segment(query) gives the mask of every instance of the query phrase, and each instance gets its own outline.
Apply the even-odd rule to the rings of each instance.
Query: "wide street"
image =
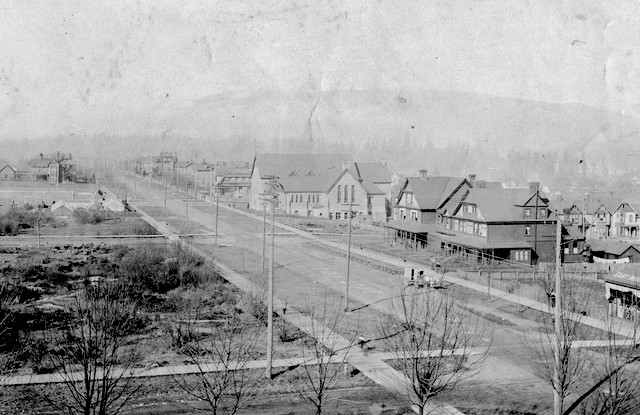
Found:
[[[487,301],[486,296],[476,292],[461,291],[465,296],[464,307],[482,318],[484,324],[482,346],[491,346],[491,351],[481,372],[457,388],[454,396],[443,396],[442,400],[455,406],[480,400],[514,410],[519,409],[544,413],[551,407],[552,397],[551,387],[532,371],[535,365],[525,344],[538,343],[537,323],[510,312],[502,311],[497,307],[504,306],[499,300]],[[311,304],[317,307],[319,299],[329,298],[332,304],[342,301],[346,283],[346,255],[328,249],[303,237],[286,232],[276,227],[276,250],[275,291],[278,298],[299,309]],[[263,224],[258,213],[254,219],[220,207],[218,222],[218,246],[214,246],[214,237],[191,237],[194,243],[211,254],[219,261],[245,276],[257,276],[261,274]],[[371,338],[375,337],[375,321],[381,319],[381,313],[389,313],[390,299],[397,295],[402,283],[401,277],[352,259],[350,270],[350,309],[372,304],[349,314],[351,321],[361,322],[359,330]],[[167,192],[167,215],[163,217],[164,193],[158,184],[154,183],[150,201],[147,187],[139,193],[134,203],[160,221],[165,222],[181,233],[202,233],[209,234],[215,230],[215,205],[202,201],[189,201],[189,228],[185,231],[185,203],[183,199],[176,199],[174,189]]]

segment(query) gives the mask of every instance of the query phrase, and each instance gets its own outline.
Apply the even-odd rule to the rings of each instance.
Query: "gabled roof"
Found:
[[[536,194],[531,194],[529,188],[491,188],[472,188],[469,193],[464,202],[475,204],[482,215],[487,222],[506,221],[519,221],[524,220],[522,207]],[[550,214],[549,217],[543,219],[553,218],[555,214]],[[540,191],[541,199],[543,199],[543,193]],[[542,203],[538,206],[545,207]]]
[[[338,154],[257,154],[254,160],[254,169],[258,169],[261,178],[267,178],[275,175],[286,192],[326,192],[330,187],[343,173],[345,164],[348,164],[350,171],[355,167],[350,155]]]
[[[179,168],[187,168],[193,165],[194,164],[190,161],[178,161],[177,166]]]
[[[356,170],[359,177],[374,183],[388,184],[391,183],[391,175],[385,164],[380,162],[355,162]]]
[[[255,158],[254,168],[258,168],[262,179],[274,175],[280,178],[290,177],[292,173],[300,177],[307,177],[309,171],[313,172],[312,176],[329,177],[334,178],[343,172],[343,163],[348,163],[350,168],[355,167],[351,156],[344,154],[257,154]]]
[[[8,164],[7,164],[5,165],[1,168],[0,167],[0,171],[5,170],[3,169],[8,168],[15,172],[18,170],[12,166]]]
[[[43,168],[48,167],[53,163],[58,163],[54,160],[44,159],[34,159],[29,161],[29,166],[39,168]]]
[[[408,177],[405,181],[402,191],[408,189],[413,193],[419,208],[422,210],[435,210],[441,207],[452,197],[454,192],[467,180],[463,178],[455,177],[433,176],[435,177]]]

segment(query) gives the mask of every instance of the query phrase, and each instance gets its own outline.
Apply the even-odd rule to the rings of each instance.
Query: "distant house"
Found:
[[[220,161],[215,164],[214,173],[214,183],[220,195],[232,196],[236,198],[247,198],[249,194],[249,190],[251,186],[252,162],[230,162]]]
[[[382,170],[368,164],[359,171],[358,166],[348,155],[338,154],[257,154],[254,160],[249,195],[250,209],[261,210],[264,203],[261,198],[268,191],[271,178],[275,177],[277,182],[276,191],[280,204],[279,208],[290,214],[321,217],[336,220],[345,220],[349,218],[349,210],[352,216],[362,215],[376,221],[386,221],[386,192],[372,181],[377,180],[380,185],[390,184],[390,179],[386,183],[377,173]],[[375,172],[371,179],[363,175]]]
[[[0,169],[0,181],[12,181],[17,180],[17,169],[8,164],[6,165]]]
[[[612,219],[612,212],[615,211],[615,206],[613,209],[614,202],[610,201],[600,202],[594,204],[594,209],[589,212],[590,224],[586,236],[592,238],[607,238],[610,234]]]
[[[610,231],[610,236],[625,238],[638,238],[640,226],[640,218],[636,209],[636,206],[640,207],[640,203],[623,200],[612,213],[612,219]]]

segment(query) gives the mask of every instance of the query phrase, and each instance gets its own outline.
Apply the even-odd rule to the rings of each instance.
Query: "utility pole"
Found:
[[[166,216],[167,214],[166,210],[167,208],[167,181],[166,172],[163,172],[163,180],[164,200],[164,204],[163,215]]]
[[[266,357],[267,361],[266,368],[266,375],[270,380],[272,376],[273,344],[273,310],[274,288],[274,259],[275,251],[274,214],[276,201],[274,198],[271,203],[271,249],[269,273],[268,284],[268,317],[267,325],[268,330],[267,335],[267,348]]]
[[[269,269],[268,280],[268,287],[267,298],[268,302],[267,319],[267,340],[266,363],[266,367],[265,376],[271,380],[272,374],[273,346],[273,310],[274,288],[274,275],[275,253],[275,207],[277,203],[277,195],[275,191],[277,177],[272,177],[270,181],[270,189],[269,193],[265,193],[262,199],[265,204],[265,213],[266,211],[266,203],[271,204],[271,249]],[[266,222],[266,213],[265,220]]]
[[[262,271],[263,273],[265,269],[266,253],[266,204],[267,203],[263,202],[263,231],[262,252]]]
[[[148,191],[149,195],[149,200],[152,200],[151,189],[152,173],[152,169],[149,173]]]
[[[134,182],[134,190],[133,199],[136,199],[137,187],[137,162],[134,166],[133,176]]]
[[[189,198],[188,187],[188,182],[186,182],[186,186],[185,209],[185,228],[188,228],[188,202]]]
[[[555,275],[556,279],[555,298],[555,308],[554,312],[555,322],[554,326],[556,338],[554,350],[555,365],[554,366],[554,415],[563,415],[563,399],[560,392],[560,381],[561,359],[560,353],[563,343],[561,320],[562,317],[561,306],[562,295],[561,290],[561,276],[560,272],[561,250],[561,221],[557,218],[556,235],[556,264]]]
[[[345,299],[345,312],[349,311],[349,290],[350,270],[351,248],[352,214],[352,202],[349,205],[349,215],[348,238],[347,262],[346,276]],[[346,193],[345,196],[346,198]]]
[[[215,194],[216,198],[215,224],[215,238],[214,243],[217,247],[218,237],[218,227],[219,207],[219,197],[218,182],[216,178]]]

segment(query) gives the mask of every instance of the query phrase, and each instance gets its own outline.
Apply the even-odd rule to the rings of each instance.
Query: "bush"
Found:
[[[18,222],[16,220],[5,218],[0,218],[0,234],[13,236],[17,235],[19,226]]]
[[[105,215],[100,212],[92,210],[80,209],[74,210],[74,216],[76,220],[79,224],[97,224],[105,220]]]

